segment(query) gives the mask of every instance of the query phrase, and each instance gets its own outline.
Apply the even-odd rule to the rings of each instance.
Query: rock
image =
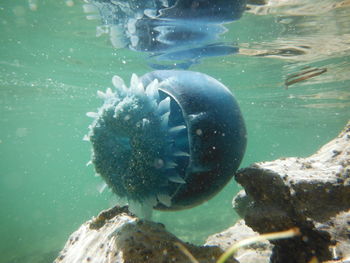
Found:
[[[238,193],[234,198],[232,202],[233,206],[235,210],[241,218],[243,218],[245,217],[245,213],[253,204],[254,203],[252,198],[246,194],[245,190],[242,190],[238,192]]]
[[[306,158],[284,158],[269,162],[258,163],[238,171],[234,178],[245,188],[233,200],[234,207],[244,219],[239,221],[232,227],[208,238],[205,246],[197,246],[183,242],[175,236],[168,232],[162,224],[139,219],[129,211],[127,207],[116,207],[102,212],[95,218],[83,224],[69,239],[54,263],[76,263],[80,262],[103,263],[128,263],[147,262],[151,263],[182,262],[216,262],[220,255],[235,242],[264,233],[281,231],[297,226],[302,234],[294,238],[261,242],[239,249],[235,256],[238,260],[231,258],[226,262],[253,263],[266,263],[310,263],[311,259],[330,262],[350,262],[350,121],[343,132],[335,139],[324,146],[315,154]]]
[[[183,242],[167,231],[162,224],[139,219],[130,213],[126,207],[117,207],[101,212],[98,217],[85,223],[75,232],[71,235],[64,248],[53,263],[79,263],[83,262],[98,263],[136,263],[141,262],[148,263],[166,263],[168,262],[187,263],[191,262],[188,252],[199,262],[215,262],[223,252],[218,246],[197,246]],[[232,258],[228,262],[233,263],[238,262]]]
[[[207,238],[205,245],[216,246],[220,247],[221,249],[226,250],[235,243],[244,239],[251,237],[257,236],[258,234],[245,224],[244,220],[239,220],[235,225],[224,231],[213,235]],[[235,258],[241,263],[269,263],[272,250],[273,246],[269,241],[264,241],[248,246],[240,248],[235,255]]]
[[[240,215],[244,217],[246,224],[259,233],[265,233],[285,230],[294,227],[299,227],[302,232],[301,236],[290,239],[272,241],[274,247],[270,262],[309,262],[314,255],[319,261],[345,259],[350,257],[350,144],[350,121],[339,136],[325,145],[315,154],[306,158],[284,158],[269,162],[256,163],[249,167],[239,170],[234,177],[244,188],[246,192],[241,192],[234,200],[234,205]]]

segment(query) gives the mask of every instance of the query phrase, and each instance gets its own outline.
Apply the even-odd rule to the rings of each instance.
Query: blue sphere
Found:
[[[139,79],[134,73],[128,89],[119,76],[113,77],[114,91],[107,89],[106,93],[98,92],[99,96],[104,99],[104,103],[97,113],[87,113],[94,118],[88,136],[93,148],[92,162],[97,173],[101,175],[113,192],[122,197],[146,207],[164,210],[179,210],[189,208],[207,201],[222,189],[233,176],[243,157],[246,145],[246,131],[244,121],[238,105],[232,93],[222,84],[206,74],[191,71],[161,70],[146,74]]]

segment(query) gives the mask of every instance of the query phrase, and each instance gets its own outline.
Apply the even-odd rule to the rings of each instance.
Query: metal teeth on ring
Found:
[[[190,153],[178,148],[174,142],[186,141],[188,145],[187,130],[186,126],[182,124],[170,127],[171,109],[171,98],[168,96],[160,95],[159,89],[164,83],[160,82],[156,79],[151,82],[145,87],[136,74],[132,74],[129,89],[121,78],[115,75],[112,79],[112,83],[115,88],[114,91],[108,87],[105,92],[98,91],[97,96],[105,101],[103,105],[97,112],[89,112],[85,115],[94,119],[93,123],[90,127],[90,131],[88,135],[84,136],[84,140],[89,141],[93,141],[96,145],[96,139],[91,139],[96,136],[96,127],[104,124],[104,119],[108,115],[107,112],[119,109],[118,114],[124,114],[122,106],[129,101],[134,100],[141,104],[133,106],[136,114],[140,108],[146,109],[147,113],[144,117],[138,116],[132,116],[132,111],[125,115],[122,119],[125,123],[132,120],[146,132],[150,129],[150,125],[154,125],[151,118],[159,120],[159,127],[154,129],[158,129],[165,135],[166,141],[163,146],[162,151],[164,155],[156,158],[154,162],[154,169],[160,169],[162,177],[166,179],[165,185],[171,183],[181,185],[186,183],[185,178],[178,173],[177,168],[179,165],[178,161],[182,158],[190,158]],[[140,201],[126,193],[126,198],[130,198],[132,202],[136,201],[151,208],[159,203],[167,207],[171,206],[171,197],[166,188],[159,188],[159,190],[144,197]],[[112,138],[104,138],[104,140],[111,140],[118,145],[118,149],[126,151],[130,148],[130,140],[126,137],[121,137],[117,134],[109,134]],[[107,174],[101,176],[107,178],[117,177],[117,171],[113,174]],[[112,183],[123,184],[123,182],[113,182],[107,180],[107,184],[113,188]],[[91,162],[96,165],[96,157],[93,157]],[[104,191],[105,187],[100,187],[100,191]]]

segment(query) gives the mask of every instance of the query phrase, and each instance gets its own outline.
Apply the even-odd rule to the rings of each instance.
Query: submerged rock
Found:
[[[139,219],[131,214],[126,207],[117,207],[104,211],[97,217],[85,223],[75,232],[71,235],[64,248],[53,263],[79,263],[83,262],[98,263],[139,263],[137,262],[162,263],[171,262],[186,263],[191,262],[188,252],[200,262],[215,262],[223,252],[218,246],[197,246],[183,242],[175,236],[168,232],[162,224]],[[238,262],[233,259],[226,261],[232,263]]]
[[[239,220],[235,225],[224,231],[213,235],[209,237],[204,245],[217,246],[224,250],[228,249],[235,243],[242,240],[260,235],[245,224],[244,220]],[[273,245],[268,241],[264,241],[247,246],[239,249],[235,255],[235,258],[241,263],[269,263],[272,251]]]
[[[244,219],[247,225],[257,232],[262,233],[280,231],[299,226],[302,235],[297,238],[272,241],[274,245],[271,262],[309,262],[311,258],[315,257],[320,261],[341,259],[350,261],[350,121],[339,136],[325,145],[315,154],[306,158],[284,158],[269,162],[256,163],[237,172],[235,179],[244,187],[245,191],[236,196],[233,203],[237,211]]]
[[[54,263],[67,263],[90,262],[100,263],[145,262],[155,263],[160,262],[194,262],[191,255],[199,262],[216,262],[220,255],[234,243],[259,234],[285,230],[296,227],[300,229],[301,235],[294,238],[261,242],[239,249],[234,258],[225,262],[254,263],[282,263],[339,262],[350,263],[350,123],[346,127],[339,136],[324,146],[315,154],[306,158],[286,158],[268,162],[257,163],[236,173],[235,178],[245,188],[233,199],[234,207],[244,220],[240,220],[231,228],[208,238],[204,247],[185,243],[167,231],[162,224],[139,219],[129,212],[128,207],[116,207],[102,212],[95,218],[83,224],[69,239]]]

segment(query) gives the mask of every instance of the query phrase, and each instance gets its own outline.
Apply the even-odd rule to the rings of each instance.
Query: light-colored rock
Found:
[[[96,218],[83,224],[78,230],[71,235],[64,248],[53,263],[81,263],[85,262],[96,263],[165,263],[169,262],[186,263],[192,262],[187,254],[188,252],[197,260],[202,263],[207,262],[215,262],[223,252],[218,246],[197,246],[183,242],[173,235],[165,230],[165,228],[162,224],[149,221],[141,220],[129,213],[126,207],[116,207],[103,212]],[[230,263],[238,262],[232,258],[227,262]]]
[[[259,234],[253,230],[245,224],[244,220],[239,220],[235,225],[220,233],[209,236],[205,244],[206,245],[217,246],[224,250],[226,250],[232,246],[235,243],[244,239],[256,236]],[[269,263],[272,250],[273,246],[269,241],[264,241],[240,248],[234,256],[241,263]]]
[[[233,202],[239,214],[244,217],[246,224],[259,233],[265,233],[285,230],[296,226],[302,231],[302,236],[287,240],[271,241],[275,246],[273,252],[271,262],[308,262],[314,255],[320,260],[334,260],[341,256],[345,258],[350,256],[349,244],[350,232],[350,121],[339,136],[325,145],[312,156],[305,158],[284,158],[269,162],[263,162],[254,164],[237,172],[235,179],[246,189],[236,197]],[[338,219],[341,214],[342,220]]]
[[[236,256],[240,263],[281,263],[308,263],[314,255],[321,261],[334,262],[350,262],[350,122],[342,133],[335,139],[323,147],[315,154],[307,158],[285,158],[270,162],[258,163],[237,172],[235,178],[244,188],[232,202],[243,219],[227,230],[209,237],[205,246],[197,246],[183,242],[167,231],[162,224],[141,220],[130,213],[126,207],[116,207],[102,212],[95,218],[83,224],[69,239],[54,263],[80,263],[84,262],[99,263],[161,263],[174,262],[185,263],[196,262],[190,259],[191,254],[199,263],[215,262],[222,253],[235,242],[262,233],[280,231],[295,227],[299,228],[302,235],[295,238],[258,243],[239,249]],[[238,261],[231,257],[226,263]]]

